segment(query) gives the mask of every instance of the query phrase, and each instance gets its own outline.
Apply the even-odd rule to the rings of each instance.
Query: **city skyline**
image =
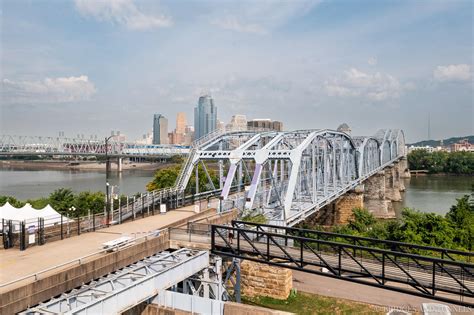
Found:
[[[196,97],[208,90],[219,103],[219,118],[226,123],[237,113],[251,117],[267,117],[284,122],[286,130],[305,128],[334,128],[344,121],[358,134],[369,134],[373,129],[389,126],[405,130],[408,143],[427,138],[428,120],[430,115],[431,138],[436,139],[473,134],[472,27],[472,1],[445,2],[441,1],[419,2],[406,1],[388,2],[360,1],[356,2],[296,1],[283,5],[276,3],[260,3],[251,10],[245,4],[201,2],[185,5],[165,0],[159,3],[125,0],[112,13],[109,1],[93,2],[78,0],[69,2],[45,1],[3,1],[1,12],[3,26],[2,43],[2,83],[0,117],[1,133],[57,135],[60,130],[71,136],[79,133],[106,135],[111,130],[120,130],[133,140],[144,134],[143,125],[155,111],[172,118],[179,110],[191,118]]]

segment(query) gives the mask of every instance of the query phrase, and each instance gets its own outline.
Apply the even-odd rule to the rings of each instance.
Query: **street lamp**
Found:
[[[109,217],[110,219],[110,195],[109,186],[110,186],[108,177],[110,166],[109,160],[108,157],[108,142],[111,138],[115,137],[115,135],[111,135],[111,136],[105,138],[105,150],[106,170],[106,225],[109,226],[110,222]]]
[[[72,218],[72,213],[74,213],[76,209],[74,206],[72,206],[68,209],[69,211],[69,213],[67,223],[67,233],[69,237],[70,233],[70,228],[69,223],[71,216]]]

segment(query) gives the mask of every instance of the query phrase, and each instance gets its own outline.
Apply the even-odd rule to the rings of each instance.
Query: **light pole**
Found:
[[[111,138],[115,137],[115,135],[111,135],[111,136],[105,138],[105,150],[106,170],[106,225],[109,226],[110,222],[110,193],[109,188],[110,186],[108,177],[110,166],[108,155],[108,142]]]
[[[67,223],[67,233],[69,237],[70,235],[70,228],[69,223],[70,219],[75,211],[77,209],[73,206],[68,209],[69,211],[69,213]]]

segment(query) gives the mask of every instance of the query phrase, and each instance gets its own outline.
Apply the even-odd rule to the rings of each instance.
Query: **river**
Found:
[[[98,171],[47,170],[40,171],[11,168],[0,168],[0,195],[10,195],[22,200],[46,197],[56,189],[64,187],[70,188],[76,192],[89,190],[93,191],[104,190],[105,184],[105,173]],[[403,195],[403,201],[395,204],[395,208],[398,214],[403,207],[410,207],[426,212],[434,212],[440,214],[445,214],[458,198],[471,192],[472,177],[466,176],[420,176],[405,180],[406,191]],[[121,193],[128,195],[145,191],[145,185],[153,178],[153,171],[135,170],[128,170],[119,175],[115,172],[110,172],[110,185],[118,185]]]

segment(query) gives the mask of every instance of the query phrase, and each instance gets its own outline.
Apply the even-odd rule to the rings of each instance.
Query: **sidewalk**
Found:
[[[115,239],[123,235],[127,235],[139,237],[144,236],[151,231],[162,228],[186,218],[190,218],[197,215],[193,210],[194,205],[181,208],[169,211],[165,214],[159,214],[144,218],[137,218],[136,220],[102,229],[92,232],[86,233],[66,239],[49,243],[42,246],[35,246],[24,251],[16,249],[0,250],[0,284],[5,283],[68,261],[99,251],[102,243]]]

